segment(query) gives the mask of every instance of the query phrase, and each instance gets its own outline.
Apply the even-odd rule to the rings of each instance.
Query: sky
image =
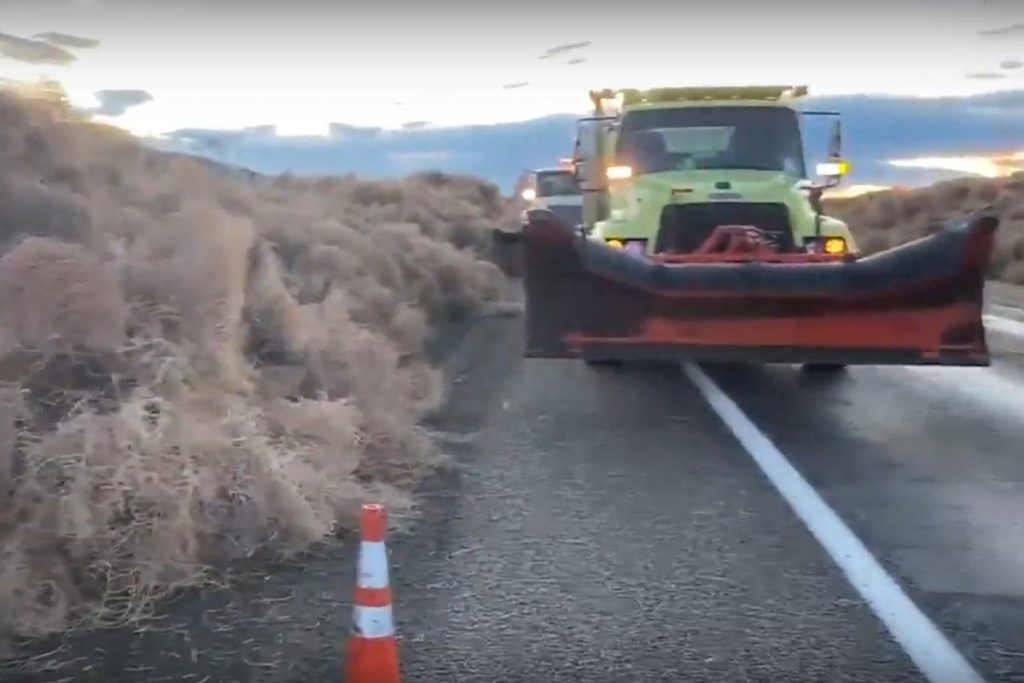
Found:
[[[442,126],[516,121],[556,112],[584,112],[589,88],[764,83],[806,83],[814,94],[964,95],[1024,88],[1024,0],[691,0],[645,0],[577,2],[431,0],[11,0],[0,0],[0,80],[53,79],[62,84],[73,103],[93,111],[96,117],[144,136],[185,128],[234,129],[272,125],[282,135],[326,135],[331,122],[392,128],[416,121]],[[582,43],[574,50],[547,52],[553,47]]]

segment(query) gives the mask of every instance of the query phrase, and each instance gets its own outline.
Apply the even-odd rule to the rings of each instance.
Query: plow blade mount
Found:
[[[984,280],[999,219],[985,212],[947,226],[936,234],[864,258],[842,261],[790,260],[735,262],[701,260],[665,262],[615,249],[583,236],[548,210],[530,210],[522,236],[526,301],[526,356],[537,358],[580,358],[593,360],[740,361],[763,363],[807,363],[982,366],[990,364],[982,318]]]

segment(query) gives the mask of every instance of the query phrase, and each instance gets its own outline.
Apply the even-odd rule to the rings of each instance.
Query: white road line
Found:
[[[683,367],[685,373],[697,387],[714,411],[748,452],[769,480],[832,558],[930,683],[984,683],[982,677],[972,668],[955,647],[906,595],[895,580],[889,576],[870,552],[774,445],[724,392],[696,364],[686,363]]]
[[[983,315],[983,322],[986,328],[996,332],[1006,334],[1024,339],[1024,322],[1007,317],[989,314]]]

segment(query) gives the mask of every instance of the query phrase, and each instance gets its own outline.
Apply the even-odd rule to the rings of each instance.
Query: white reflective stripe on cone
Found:
[[[357,605],[354,608],[353,631],[356,635],[367,639],[390,637],[394,635],[394,628],[391,607],[365,607]]]
[[[358,588],[380,589],[388,587],[389,581],[386,551],[384,542],[377,542],[363,541],[361,545],[358,559],[357,576],[357,584]]]

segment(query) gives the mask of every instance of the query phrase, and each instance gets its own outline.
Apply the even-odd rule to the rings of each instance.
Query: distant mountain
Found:
[[[264,174],[331,175],[354,173],[367,178],[393,177],[430,170],[484,177],[510,192],[517,178],[528,169],[552,164],[572,151],[576,115],[559,114],[526,121],[491,125],[395,130],[331,124],[331,135],[320,137],[284,137],[263,130],[239,131],[181,130],[151,143],[163,149],[197,155]],[[920,98],[876,96],[872,95],[810,98],[803,107],[808,110],[834,110],[843,114],[845,153],[853,165],[849,183],[922,185],[962,174],[946,171],[892,167],[886,161],[905,158],[995,153],[1024,149],[1024,90],[962,98]],[[812,165],[825,154],[828,121],[822,117],[807,117],[805,131],[808,162]]]
[[[180,152],[164,151],[164,154],[171,157],[179,157],[197,160],[210,169],[220,174],[225,175],[241,180],[252,180],[263,175],[251,169],[217,161],[206,157],[193,154],[189,154]]]

